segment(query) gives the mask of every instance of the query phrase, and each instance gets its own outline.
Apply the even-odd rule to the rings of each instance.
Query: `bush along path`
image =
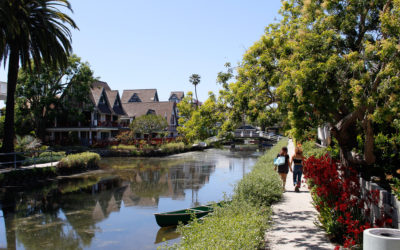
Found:
[[[318,214],[312,204],[312,198],[307,186],[304,182],[299,193],[294,192],[293,180],[293,176],[291,172],[288,173],[286,185],[286,190],[280,202],[272,206],[273,215],[272,216],[273,225],[271,229],[266,232],[265,237],[267,248],[272,250],[313,249],[335,249],[334,245],[330,243],[323,229],[319,228],[315,224]],[[289,155],[293,155],[294,151],[294,146],[292,140],[289,139],[288,146]]]
[[[278,174],[274,171],[273,160],[281,147],[287,145],[287,139],[282,139],[277,145],[272,148],[258,160],[250,173],[246,175],[236,186],[230,202],[221,207],[216,207],[213,213],[201,220],[195,220],[188,225],[178,227],[178,231],[182,234],[181,242],[171,246],[163,246],[164,248],[179,249],[265,249],[264,232],[270,226],[271,204],[279,200],[282,195],[282,190],[280,180]]]

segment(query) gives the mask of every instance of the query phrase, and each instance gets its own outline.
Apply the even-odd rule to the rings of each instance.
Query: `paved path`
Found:
[[[293,179],[293,174],[289,171],[286,184],[286,190],[281,201],[273,206],[273,227],[266,233],[265,238],[267,243],[268,249],[277,250],[308,249],[334,249],[335,246],[329,242],[323,230],[317,227],[314,223],[317,217],[317,212],[311,203],[312,199],[309,191],[305,184],[302,185],[300,193],[294,192]],[[289,155],[293,155],[294,151],[293,140],[289,140],[288,148],[289,152]]]

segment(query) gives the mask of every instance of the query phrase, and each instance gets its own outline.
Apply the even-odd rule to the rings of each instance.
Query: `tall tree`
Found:
[[[354,1],[318,0],[285,0],[281,10],[282,18],[279,23],[270,25],[261,39],[248,50],[238,70],[238,81],[228,86],[234,94],[233,100],[238,99],[237,106],[250,113],[254,106],[256,110],[274,103],[278,104],[279,110],[284,115],[286,128],[291,128],[291,134],[299,140],[305,139],[305,134],[320,125],[327,123],[331,124],[333,135],[341,148],[341,160],[344,165],[373,165],[378,157],[382,158],[377,143],[383,144],[386,137],[391,143],[385,149],[392,155],[391,159],[399,159],[399,148],[395,141],[399,138],[394,136],[398,130],[400,104],[400,48],[400,0],[358,0]],[[246,98],[235,98],[248,92],[252,96],[245,104]],[[255,93],[263,93],[260,97]]]
[[[64,68],[67,64],[69,55],[72,49],[71,44],[71,33],[68,26],[73,28],[77,28],[75,22],[67,15],[60,10],[60,7],[68,10],[72,12],[71,6],[68,0],[2,0],[0,4],[0,58],[5,64],[8,59],[8,70],[7,91],[6,110],[4,128],[4,135],[2,149],[3,152],[10,152],[14,151],[14,115],[15,93],[20,63],[23,68],[27,69],[31,69],[31,57],[36,67],[40,68],[42,59],[48,66]]]
[[[196,141],[194,140],[198,139],[203,140],[208,138],[217,134],[218,125],[222,123],[224,117],[224,113],[219,109],[215,95],[211,92],[209,92],[209,98],[205,101],[203,105],[196,109],[193,109],[193,104],[190,102],[192,94],[189,92],[182,101],[178,104],[178,108],[180,112],[179,125],[178,132],[186,137],[184,138],[190,142]]]
[[[189,80],[195,87],[196,103],[197,108],[198,106],[198,102],[199,102],[197,94],[197,86],[200,82],[201,78],[200,75],[196,74],[192,74],[189,79]]]
[[[68,120],[74,120],[81,111],[82,107],[79,106],[77,102],[72,100],[79,100],[79,102],[85,101],[89,102],[88,98],[91,84],[94,80],[93,73],[88,63],[83,63],[79,57],[73,55],[68,58],[68,65],[64,68],[57,68],[49,67],[43,62],[39,71],[34,64],[31,70],[27,70],[21,69],[19,73],[16,93],[18,97],[17,104],[17,111],[22,114],[34,124],[33,128],[37,136],[44,140],[45,128],[54,120],[55,116],[59,116],[63,109],[68,109],[67,115],[75,117],[68,117]],[[16,119],[18,120],[18,116],[16,113]],[[66,101],[63,99],[69,99]]]

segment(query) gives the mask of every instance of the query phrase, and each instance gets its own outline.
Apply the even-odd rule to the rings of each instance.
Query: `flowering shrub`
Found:
[[[346,249],[354,246],[360,247],[362,243],[362,234],[364,230],[374,226],[382,227],[391,224],[391,220],[386,214],[382,214],[381,220],[369,221],[370,215],[370,209],[373,205],[377,205],[379,201],[379,191],[373,191],[362,196],[358,175],[355,169],[351,167],[344,168],[337,162],[326,155],[319,158],[312,156],[305,161],[304,173],[310,184],[315,207],[319,213],[318,218],[322,226],[330,236],[332,240],[343,245]]]

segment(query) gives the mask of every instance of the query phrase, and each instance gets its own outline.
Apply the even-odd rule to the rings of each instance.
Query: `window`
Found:
[[[99,101],[100,104],[105,104],[105,100],[103,95],[100,99],[100,103]]]
[[[130,98],[128,102],[141,102],[141,100],[136,93],[134,93],[131,98]]]
[[[151,115],[149,114],[155,115],[156,114],[155,110],[150,109],[147,111],[147,115]]]
[[[114,105],[115,107],[119,107],[120,105],[119,101],[120,100],[116,99]]]

